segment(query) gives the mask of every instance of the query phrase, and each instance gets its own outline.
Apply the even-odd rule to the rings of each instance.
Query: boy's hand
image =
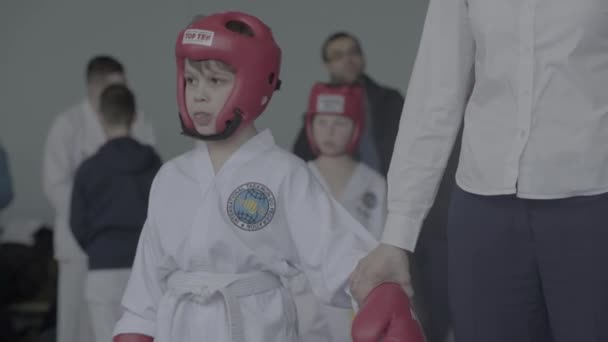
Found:
[[[372,289],[385,282],[398,283],[410,297],[414,295],[410,280],[408,252],[397,247],[385,244],[381,244],[360,261],[350,277],[350,285],[351,293],[359,305],[361,305]]]

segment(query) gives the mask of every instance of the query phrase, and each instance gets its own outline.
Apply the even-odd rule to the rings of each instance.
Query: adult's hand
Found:
[[[370,292],[376,287],[382,283],[390,282],[399,284],[408,295],[412,297],[414,293],[411,284],[409,269],[409,259],[407,251],[391,245],[385,244],[381,244],[360,261],[351,275],[350,280],[350,287],[351,293],[359,305],[361,305]]]

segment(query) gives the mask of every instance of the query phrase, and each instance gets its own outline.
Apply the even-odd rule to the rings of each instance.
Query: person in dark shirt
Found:
[[[127,282],[137,246],[138,239],[146,217],[149,193],[154,178],[162,163],[160,158],[153,148],[142,144],[131,137],[131,126],[135,119],[136,105],[133,93],[124,85],[111,85],[104,90],[100,99],[100,120],[108,139],[93,156],[83,162],[76,172],[71,201],[70,226],[75,238],[87,255],[89,268],[84,295],[88,301],[95,337],[98,342],[111,341],[114,326],[121,314],[120,301]]]

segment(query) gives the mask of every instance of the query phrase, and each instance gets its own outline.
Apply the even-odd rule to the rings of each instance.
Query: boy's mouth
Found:
[[[332,150],[336,148],[336,144],[333,142],[329,140],[328,140],[321,142],[321,145],[328,149],[330,149]]]
[[[205,112],[196,112],[192,114],[192,116],[193,120],[197,126],[205,126],[209,125],[212,121],[213,119],[213,115],[209,113]]]

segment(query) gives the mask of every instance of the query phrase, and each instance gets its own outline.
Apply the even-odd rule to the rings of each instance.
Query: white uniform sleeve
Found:
[[[166,289],[165,279],[168,272],[158,230],[154,222],[152,206],[155,185],[151,190],[148,216],[141,233],[136,254],[128,283],[122,301],[124,312],[114,330],[115,335],[126,333],[136,333],[154,337],[156,333],[156,315],[158,305]]]
[[[432,205],[444,170],[462,121],[467,100],[472,88],[475,47],[470,25],[466,0],[431,0],[429,6],[418,54],[410,81],[388,177],[388,214],[387,221],[381,241],[413,252],[423,221]]]
[[[379,176],[378,180],[374,183],[374,187],[373,191],[377,198],[377,206],[370,211],[369,227],[368,228],[372,234],[376,239],[380,239],[383,231],[386,220],[387,211],[386,206],[387,201],[386,197],[387,195],[386,182],[383,178]]]
[[[56,215],[67,218],[69,214],[70,202],[74,173],[77,166],[70,153],[74,148],[71,139],[73,135],[70,131],[72,128],[70,123],[65,116],[59,116],[52,125],[48,135],[44,149],[43,166],[43,184],[44,192],[51,205],[55,211]]]
[[[347,308],[351,307],[351,298],[347,292],[349,276],[354,269],[358,261],[379,244],[366,229],[362,226],[340,205],[328,194],[306,166],[301,166],[290,175],[285,182],[282,196],[285,200],[283,204],[290,232],[297,250],[298,259],[297,263],[306,275],[316,296],[323,302],[330,305]]]

